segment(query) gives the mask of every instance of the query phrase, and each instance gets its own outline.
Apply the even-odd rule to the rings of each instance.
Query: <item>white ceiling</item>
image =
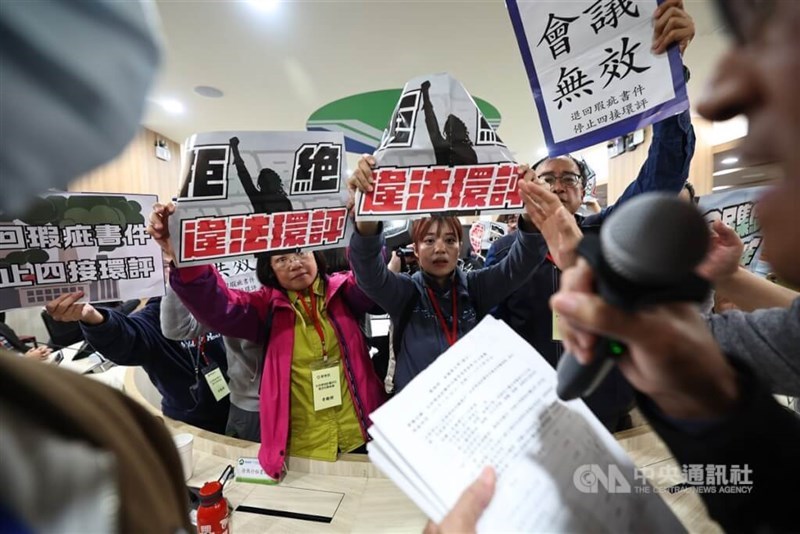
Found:
[[[534,102],[503,0],[462,1],[448,0],[407,1],[377,0],[330,0],[282,1],[273,12],[261,12],[245,1],[199,0],[158,0],[157,5],[161,16],[166,52],[160,79],[152,94],[152,101],[174,97],[187,108],[182,115],[170,115],[155,104],[150,104],[144,125],[180,143],[194,132],[216,130],[303,130],[310,114],[331,101],[357,93],[403,86],[406,80],[427,73],[447,71],[463,83],[469,92],[494,104],[502,114],[501,136],[521,161],[533,161],[544,144]],[[725,44],[710,0],[686,0],[687,9],[694,18],[698,32],[684,59],[693,73],[688,92],[693,100],[700,94],[710,69]],[[215,86],[224,92],[223,98],[209,99],[192,93],[197,85]]]

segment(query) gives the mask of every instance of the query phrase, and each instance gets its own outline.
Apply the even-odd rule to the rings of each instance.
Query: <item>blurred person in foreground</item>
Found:
[[[0,452],[0,470],[5,474],[0,490],[0,530],[18,532],[191,532],[188,514],[188,498],[177,452],[165,425],[134,400],[115,390],[69,371],[15,357],[0,357]],[[0,116],[4,134],[0,152],[0,210],[19,215],[33,200],[32,196],[52,187],[65,190],[68,182],[115,157],[128,143],[138,129],[147,91],[154,79],[160,51],[152,29],[155,12],[152,4],[98,0],[93,2],[54,1],[46,2],[0,2],[0,70],[2,77]]]

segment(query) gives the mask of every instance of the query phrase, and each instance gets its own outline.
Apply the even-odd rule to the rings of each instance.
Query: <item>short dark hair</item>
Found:
[[[256,256],[256,274],[258,279],[261,284],[275,289],[284,290],[278,281],[270,261],[273,256],[298,252],[298,248],[294,250],[284,250],[261,253]],[[327,273],[327,264],[323,255],[320,251],[314,251],[313,253],[317,266],[319,276],[324,277]]]
[[[577,167],[578,167],[581,179],[581,184],[582,188],[586,187],[588,179],[588,170],[586,164],[581,160],[579,160],[570,154],[563,154],[565,155],[551,157],[547,156],[539,160],[531,166],[535,172],[539,166],[545,162],[552,159],[556,159],[560,157],[564,157],[568,158],[574,162]]]

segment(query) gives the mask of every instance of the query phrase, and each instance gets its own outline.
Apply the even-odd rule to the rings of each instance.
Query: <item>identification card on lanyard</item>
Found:
[[[210,362],[205,353],[205,346],[206,340],[205,336],[201,336],[197,342],[197,349],[201,357],[206,364],[201,371],[216,401],[218,402],[229,394],[230,390],[221,370],[215,362]]]
[[[316,297],[312,288],[309,292],[310,307],[306,305],[303,297],[299,296],[300,302],[307,315],[311,318],[314,327],[321,342],[323,357],[322,361],[311,362],[311,372],[314,406],[315,411],[318,411],[342,405],[341,390],[341,376],[339,368],[339,359],[328,359],[325,336],[316,306]]]
[[[563,341],[560,332],[559,328],[558,321],[559,316],[557,312],[553,311],[552,314],[552,341]]]
[[[229,387],[220,369],[216,363],[212,363],[203,369],[202,372],[209,387],[216,400],[219,401],[225,397],[230,393]]]
[[[559,314],[553,310],[552,313],[552,340],[557,342],[563,341],[560,332],[558,324]],[[546,260],[552,263],[558,273],[558,267],[555,263],[552,255],[548,252],[546,256]],[[554,286],[555,284],[555,278],[554,280]]]
[[[330,359],[326,361],[319,361],[311,363],[311,371],[314,405],[315,411],[318,411],[338,406],[342,404],[341,391],[341,376],[338,359]]]

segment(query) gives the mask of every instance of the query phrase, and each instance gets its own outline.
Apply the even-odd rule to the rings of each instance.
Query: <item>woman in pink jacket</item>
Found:
[[[359,319],[375,305],[357,286],[351,272],[326,275],[322,254],[306,252],[278,252],[262,256],[258,262],[257,274],[264,287],[252,292],[230,289],[212,266],[171,268],[170,285],[197,319],[221,334],[267,344],[260,390],[261,447],[259,453],[260,464],[267,474],[277,480],[282,477],[282,469],[287,455],[333,461],[338,454],[362,449],[368,438],[369,414],[386,399],[382,385],[372,366],[365,340],[359,326]],[[156,204],[150,218],[150,232],[171,260],[173,253],[168,237],[168,218],[175,206]]]

